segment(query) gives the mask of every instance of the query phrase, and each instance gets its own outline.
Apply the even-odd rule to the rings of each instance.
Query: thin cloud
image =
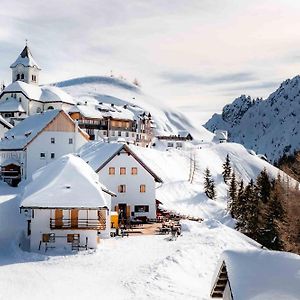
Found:
[[[235,73],[227,74],[212,76],[205,76],[186,73],[162,73],[161,76],[166,82],[176,84],[202,84],[209,85],[226,84],[230,84],[236,82],[244,82],[253,81],[259,79],[253,73],[247,72],[243,72],[239,73]]]

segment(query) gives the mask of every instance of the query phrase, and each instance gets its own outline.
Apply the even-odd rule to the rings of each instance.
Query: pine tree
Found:
[[[235,227],[248,236],[256,240],[258,236],[258,229],[257,225],[258,219],[258,201],[256,195],[256,188],[253,180],[251,179],[249,184],[246,187],[242,195],[241,201],[241,205],[243,209],[240,212],[237,217],[238,221]]]
[[[267,203],[270,197],[271,193],[271,184],[269,176],[265,168],[261,172],[257,178],[256,183],[258,194],[259,199],[264,203]]]
[[[216,193],[215,184],[209,169],[210,168],[206,168],[204,174],[204,191],[207,197],[211,199],[215,199],[216,197]]]
[[[223,165],[222,164],[223,168],[223,172],[222,173],[224,182],[227,184],[229,182],[231,173],[231,166],[229,154],[227,154],[226,159]]]
[[[237,185],[235,173],[233,170],[229,186],[229,191],[228,189],[229,197],[229,210],[231,213],[232,217],[234,217],[234,212],[237,200]]]

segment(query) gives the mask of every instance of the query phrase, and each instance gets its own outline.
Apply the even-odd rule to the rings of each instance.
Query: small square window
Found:
[[[126,185],[122,184],[123,185],[119,185],[118,188],[118,192],[121,193],[125,193],[126,191]]]
[[[73,144],[73,138],[69,138],[69,144]]]
[[[51,153],[51,159],[54,159],[55,157],[55,153]]]
[[[45,159],[46,155],[44,152],[41,152],[40,154],[40,158],[43,159]]]
[[[52,137],[51,140],[51,144],[55,144],[55,138]]]
[[[138,173],[137,168],[138,167],[132,167],[131,170],[131,175],[137,175],[137,171]]]
[[[109,175],[115,175],[115,168],[113,167],[109,167]]]
[[[141,184],[140,187],[140,193],[145,193],[146,191],[146,185],[145,184]]]
[[[124,167],[120,167],[120,175],[126,175],[126,168]]]

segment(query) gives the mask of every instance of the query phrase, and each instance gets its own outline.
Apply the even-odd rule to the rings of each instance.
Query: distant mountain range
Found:
[[[281,83],[278,89],[274,92],[265,100],[258,98],[254,99],[249,96],[242,95],[223,108],[222,114],[214,114],[210,120],[203,126],[212,132],[217,129],[223,129],[228,131],[230,141],[243,144],[246,148],[254,150],[256,153],[263,154],[272,162],[278,161],[284,154],[291,155],[296,151],[300,150],[300,76],[298,75],[292,79],[288,79]]]

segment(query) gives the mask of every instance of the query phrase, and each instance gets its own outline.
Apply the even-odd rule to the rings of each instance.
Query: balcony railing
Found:
[[[1,173],[0,173],[3,178],[6,178],[17,179],[21,178],[21,175],[19,171],[7,170],[9,171],[1,170]]]
[[[106,224],[105,220],[93,219],[54,219],[50,218],[50,228],[53,229],[61,229],[66,230],[75,229],[96,230],[105,230],[106,228]]]

